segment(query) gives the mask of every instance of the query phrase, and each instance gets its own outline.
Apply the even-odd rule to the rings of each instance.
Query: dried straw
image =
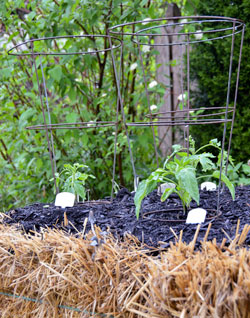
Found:
[[[0,317],[9,318],[42,318],[46,317],[57,318],[93,317],[156,318],[178,317],[182,318],[193,317],[240,317],[250,317],[250,252],[246,248],[240,247],[244,242],[250,229],[250,225],[246,225],[240,234],[238,224],[235,237],[227,247],[225,239],[219,246],[215,241],[207,241],[209,228],[201,245],[201,250],[197,251],[194,248],[199,230],[198,226],[193,240],[189,245],[182,242],[182,232],[176,239],[176,244],[172,243],[169,249],[156,256],[151,256],[140,244],[136,238],[128,235],[122,243],[111,236],[106,237],[105,243],[100,246],[91,246],[91,233],[86,235],[85,239],[67,235],[61,231],[47,230],[32,236],[22,234],[13,228],[0,225]],[[100,230],[96,228],[97,235],[100,240]]]

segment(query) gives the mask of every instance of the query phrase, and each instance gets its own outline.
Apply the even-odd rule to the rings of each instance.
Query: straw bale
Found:
[[[226,317],[250,317],[250,252],[245,248],[236,248],[234,240],[229,247],[224,252],[219,248],[215,242],[203,242],[201,251],[193,252],[193,248],[192,243],[187,245],[179,241],[169,249],[167,253],[162,253],[160,260],[155,261],[151,260],[148,264],[148,277],[141,289],[144,298],[147,298],[146,306],[141,306],[141,302],[135,298],[130,300],[127,306],[127,309],[144,317],[149,317],[148,312],[153,317]]]
[[[106,241],[98,247],[90,245],[92,233],[87,234],[85,238],[72,236],[63,232],[49,229],[31,236],[20,232],[13,228],[0,225],[0,317],[7,318],[37,318],[116,317],[133,318],[138,317],[157,318],[178,317],[182,318],[193,317],[250,317],[250,251],[239,245],[243,244],[250,227],[246,226],[242,233],[237,233],[235,238],[227,248],[224,241],[219,247],[216,241],[207,242],[205,237],[200,250],[195,250],[194,246],[197,237],[188,245],[182,242],[180,235],[167,251],[163,251],[154,257],[138,241],[135,237],[127,236],[123,243],[110,236],[106,237]],[[97,235],[100,239],[100,230],[96,228]],[[101,316],[93,313],[106,314]]]

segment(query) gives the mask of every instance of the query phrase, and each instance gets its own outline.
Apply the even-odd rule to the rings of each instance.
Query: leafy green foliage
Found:
[[[241,162],[235,165],[233,163],[228,165],[228,177],[233,184],[239,186],[250,185],[250,169],[249,165],[245,164],[242,163],[244,162]]]
[[[246,24],[240,71],[239,87],[235,122],[232,143],[230,152],[237,162],[242,161],[246,163],[249,158],[249,146],[250,135],[249,124],[250,116],[249,107],[250,103],[249,98],[250,75],[249,60],[250,38],[249,26],[250,10],[250,2],[247,0],[236,0],[232,1],[228,0],[207,0],[200,1],[196,8],[199,15],[234,17],[243,20]],[[225,104],[228,79],[229,66],[231,47],[231,36],[230,38],[216,41],[213,41],[213,45],[200,45],[194,46],[190,55],[191,61],[190,67],[192,78],[195,82],[198,88],[196,93],[192,96],[195,107],[214,106],[218,107]],[[207,125],[205,131],[202,126],[192,126],[190,130],[198,144],[204,144],[208,142],[211,135],[220,139],[223,131],[223,125]],[[234,56],[233,63],[233,74],[231,82],[230,101],[229,106],[233,106],[233,99],[235,86],[239,47],[241,39],[241,34],[237,34],[235,38]],[[229,136],[229,128],[226,135]]]
[[[242,185],[250,185],[250,166],[246,164],[244,164],[242,165],[243,175],[242,173],[239,179],[239,184]]]
[[[85,183],[88,178],[96,179],[94,178],[96,177],[92,175],[85,172],[85,173],[79,171],[80,168],[88,168],[88,166],[77,163],[72,164],[74,165],[66,164],[65,163],[64,168],[60,174],[56,173],[56,183],[59,188],[61,182],[63,191],[69,192],[73,193],[77,195],[79,202],[79,197],[81,197],[84,201],[86,198],[86,194]],[[62,178],[62,175],[65,175],[67,177],[66,179]],[[51,181],[53,180],[52,178]]]
[[[217,165],[212,161],[215,157],[212,153],[206,152],[198,153],[208,147],[213,147],[221,151],[220,144],[216,139],[211,140],[207,145],[203,146],[197,150],[195,150],[195,141],[190,137],[190,149],[189,147],[190,154],[187,153],[187,149],[177,145],[173,146],[173,152],[166,160],[162,168],[159,168],[155,171],[145,180],[140,183],[136,192],[134,200],[136,207],[136,216],[139,218],[141,203],[144,197],[155,189],[158,183],[173,183],[175,187],[166,188],[161,197],[161,201],[165,201],[172,193],[176,193],[181,199],[184,211],[189,206],[192,199],[199,205],[199,192],[198,179],[211,178],[220,179],[220,172]],[[222,172],[221,179],[229,189],[233,199],[235,199],[235,193],[234,186],[224,173],[226,172]],[[201,175],[197,177],[198,166],[201,166]],[[225,165],[223,165],[224,169],[225,171]]]
[[[46,140],[44,131],[25,130],[27,126],[43,124],[43,119],[34,69],[30,58],[19,58],[7,55],[7,50],[17,44],[29,39],[53,36],[98,34],[105,35],[111,25],[148,18],[155,18],[164,14],[164,10],[160,7],[161,3],[153,3],[142,1],[90,1],[86,0],[66,1],[38,1],[8,0],[1,3],[0,16],[0,77],[1,81],[0,94],[0,120],[1,126],[0,149],[0,195],[1,199],[0,210],[6,210],[13,206],[18,206],[37,201],[49,202],[54,200],[52,185],[49,181],[52,176]],[[109,53],[99,55],[48,57],[41,57],[47,86],[52,123],[91,121],[107,121],[114,120],[117,101],[116,87],[113,74],[113,69]],[[62,171],[62,162],[77,162],[87,164],[97,179],[90,181],[91,197],[98,198],[109,195],[111,190],[114,144],[114,127],[97,129],[67,130],[53,131],[57,170]],[[130,71],[130,67],[138,58],[133,55],[134,47],[130,44],[124,52],[124,76],[129,77],[124,89],[124,94],[127,98],[126,103],[130,105],[126,110],[127,117],[135,116],[137,105],[139,110],[136,116],[141,116],[145,111],[145,105],[138,103],[143,93],[143,86],[131,84],[137,73]],[[100,39],[87,41],[72,39],[64,39],[59,41],[43,41],[34,43],[34,50],[44,52],[53,52],[64,50],[69,52],[108,47],[108,41]],[[117,144],[117,153],[116,182],[120,185],[133,186],[133,176],[124,132],[119,129]],[[152,146],[148,141],[141,144],[141,139],[150,140],[151,131],[144,132],[136,130],[130,132],[133,149],[137,149],[138,164],[143,160],[145,167],[150,166]],[[41,82],[42,74],[37,57],[38,76]]]

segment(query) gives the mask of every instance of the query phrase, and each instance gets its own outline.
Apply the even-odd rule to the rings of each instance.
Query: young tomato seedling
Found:
[[[216,139],[212,140],[206,145],[195,151],[195,141],[190,137],[190,142],[189,155],[186,151],[188,150],[180,145],[173,145],[173,153],[168,157],[164,163],[163,168],[159,168],[155,171],[145,180],[140,183],[137,189],[134,200],[136,208],[136,216],[138,220],[143,198],[154,190],[159,183],[164,183],[168,182],[173,183],[176,187],[170,187],[165,189],[161,197],[162,202],[166,200],[172,193],[176,193],[180,197],[184,211],[189,207],[192,199],[196,201],[199,206],[199,192],[198,179],[203,178],[214,178],[219,179],[221,173],[211,159],[216,158],[212,153],[208,152],[198,153],[206,147],[214,147],[221,151],[220,144]],[[222,171],[221,179],[229,189],[234,200],[235,195],[234,186]],[[203,172],[210,172],[210,174],[203,175],[196,177],[198,164],[200,166]]]
[[[77,163],[74,163],[73,166],[69,164],[65,164],[63,169],[60,174],[56,173],[56,183],[59,187],[59,183],[63,181],[62,188],[64,191],[73,193],[77,195],[79,202],[79,197],[80,197],[84,200],[86,199],[86,195],[85,182],[88,178],[92,178],[95,179],[95,176],[92,175],[87,173],[80,172],[79,169],[84,168],[88,168],[88,166],[86,165],[81,164]],[[65,181],[61,176],[64,175],[67,177]]]

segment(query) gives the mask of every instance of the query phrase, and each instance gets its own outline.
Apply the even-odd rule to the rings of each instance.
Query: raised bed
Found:
[[[21,224],[25,227],[25,220],[19,219],[19,229],[12,225],[2,224],[0,230],[0,312],[2,317],[131,317],[248,317],[250,286],[250,255],[248,244],[250,226],[245,223],[249,218],[249,187],[236,189],[236,201],[225,201],[222,214],[211,223],[192,227],[192,231],[186,228],[178,232],[177,226],[184,226],[182,222],[177,222],[171,231],[173,236],[169,241],[148,247],[126,231],[119,238],[117,234],[103,233],[103,229],[95,228],[99,244],[94,247],[92,230],[82,215],[82,226],[87,225],[75,234],[70,234],[64,230],[50,229],[27,233],[21,231]],[[123,189],[112,205],[120,207],[120,211],[110,212],[110,222],[106,225],[111,225],[111,220],[116,217],[123,220],[124,227],[128,220],[122,208],[123,204],[128,210],[129,193]],[[105,203],[102,208],[96,203],[89,203],[89,207],[95,210],[96,225],[101,212],[108,214],[105,210],[111,204]],[[84,203],[66,212],[68,223],[75,208],[78,212],[87,208]],[[58,226],[65,222],[65,212],[57,210]],[[148,208],[156,196],[152,194],[144,201],[144,211]],[[32,209],[17,209],[8,215],[22,217],[25,211]],[[41,212],[41,205],[33,205],[34,221]],[[219,238],[209,239],[214,227],[218,227],[214,233],[223,231]],[[186,230],[189,236],[188,243],[184,243]],[[227,204],[233,204],[234,210],[227,210]],[[136,225],[135,215],[127,212]],[[145,222],[143,218],[137,223],[141,226]],[[10,217],[3,217],[3,224]],[[34,207],[40,207],[36,215]],[[158,220],[158,228],[163,226]],[[60,221],[60,212],[64,219]],[[48,212],[51,207],[43,209]],[[154,225],[154,221],[146,220]],[[26,215],[28,221],[31,216]],[[85,216],[87,221],[88,212]]]

